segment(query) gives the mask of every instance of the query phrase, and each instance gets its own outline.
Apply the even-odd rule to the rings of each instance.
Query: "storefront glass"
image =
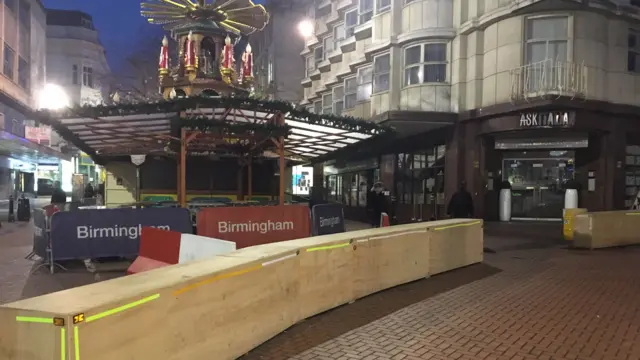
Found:
[[[366,207],[367,203],[367,196],[368,192],[376,181],[379,181],[379,170],[375,169],[332,175],[327,176],[325,180],[326,183],[330,201],[343,203],[345,206],[358,207]]]
[[[546,219],[561,219],[564,206],[564,194],[566,187],[566,183],[574,178],[574,151],[560,151],[546,151],[534,152],[530,151],[516,152],[507,151],[503,154],[502,169],[502,179],[510,183],[512,188],[512,218]]]
[[[421,219],[428,218],[438,218],[443,215],[444,195],[444,166],[445,146],[441,145],[411,154],[403,153],[397,155],[395,177],[395,191],[398,203],[401,206],[410,205],[411,218]]]

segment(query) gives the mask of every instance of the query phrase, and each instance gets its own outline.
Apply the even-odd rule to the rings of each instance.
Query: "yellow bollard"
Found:
[[[576,215],[583,214],[587,213],[587,209],[581,208],[575,208],[571,209],[563,209],[563,235],[565,240],[569,241],[573,241],[574,219]]]

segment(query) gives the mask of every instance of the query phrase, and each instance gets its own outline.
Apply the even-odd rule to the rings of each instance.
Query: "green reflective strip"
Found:
[[[61,356],[61,360],[65,360],[66,358],[66,331],[64,327],[62,329],[61,327],[61,332],[60,336],[61,338],[60,342]]]
[[[79,330],[77,326],[75,326],[74,329],[74,344],[75,356],[75,360],[80,360],[80,353],[79,334]]]
[[[53,318],[48,318],[32,317],[16,316],[16,321],[21,322],[38,323],[53,324]]]
[[[349,246],[351,244],[349,243],[341,243],[343,244],[330,245],[326,246],[316,247],[306,249],[307,252],[309,252],[325,250],[340,248]]]
[[[128,304],[123,305],[119,307],[102,312],[95,315],[90,316],[86,318],[86,323],[90,322],[95,321],[114,314],[119,313],[137,306],[151,301],[159,298],[161,294],[157,294],[150,296]]]
[[[477,222],[474,222],[458,224],[451,225],[439,227],[434,228],[434,230],[439,231],[447,229],[470,226],[477,225],[481,223],[480,221],[475,221]]]

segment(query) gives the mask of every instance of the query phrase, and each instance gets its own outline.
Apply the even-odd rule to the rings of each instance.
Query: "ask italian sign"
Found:
[[[519,126],[525,128],[544,128],[565,127],[569,127],[573,126],[574,120],[574,114],[566,111],[548,111],[546,112],[539,112],[521,113],[519,122]]]

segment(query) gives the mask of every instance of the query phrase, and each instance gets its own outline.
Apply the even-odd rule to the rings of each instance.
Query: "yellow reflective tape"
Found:
[[[452,228],[469,226],[476,225],[481,223],[481,221],[474,221],[476,222],[457,224],[439,227],[434,228],[434,230],[438,231]]]
[[[79,330],[77,326],[74,326],[74,341],[75,359],[73,360],[80,360],[80,353],[79,334]]]
[[[61,360],[65,360],[66,358],[66,332],[65,328],[61,328],[60,336],[61,338],[60,342],[61,356]]]
[[[632,212],[628,213],[625,213],[625,215],[629,215],[633,216],[636,215],[640,215],[640,212]]]
[[[215,276],[201,281],[187,286],[177,290],[172,293],[175,297],[176,296],[204,285],[220,280],[244,274],[252,271],[257,270],[262,268],[262,263],[245,269],[227,273]]]
[[[38,323],[53,324],[54,322],[53,318],[30,317],[21,316],[16,316],[16,321],[21,322]]]
[[[305,250],[308,252],[319,251],[323,250],[327,250],[345,247],[349,246],[351,243],[348,242],[348,243],[337,244],[333,245],[324,246],[309,248]]]
[[[111,315],[119,313],[132,308],[143,304],[159,298],[161,294],[155,294],[148,297],[123,305],[119,307],[115,308],[87,317],[85,320],[87,323],[98,320]]]

